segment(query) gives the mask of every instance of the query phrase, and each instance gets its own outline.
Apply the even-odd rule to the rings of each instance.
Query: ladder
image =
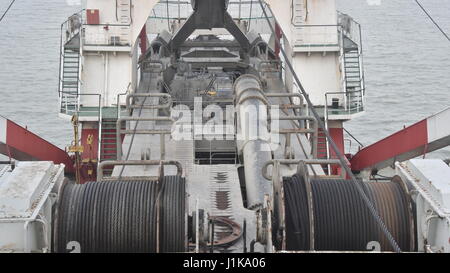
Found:
[[[344,55],[345,81],[346,79],[346,91],[351,91],[360,90],[362,89],[361,84],[361,77],[360,56],[358,51],[357,49],[355,50],[350,50],[345,52]]]
[[[101,150],[100,161],[113,160],[117,160],[117,141],[116,134],[117,128],[115,119],[102,119],[101,136]]]
[[[305,23],[306,19],[306,13],[307,13],[305,4],[305,0],[293,0],[293,22],[291,22],[295,25],[301,25]]]
[[[355,43],[354,45],[346,48],[344,48],[344,57],[343,55],[344,62],[345,88],[347,95],[347,105],[350,110],[354,109],[358,109],[362,107],[362,94],[363,86],[361,66],[361,55],[358,47]],[[348,39],[347,37],[343,39]]]
[[[321,159],[328,159],[328,143],[326,136],[324,132],[320,127],[318,130],[318,144],[317,142],[318,148],[317,146],[318,158]]]
[[[80,52],[79,48],[73,47],[68,44],[64,46],[62,56],[61,55],[62,62],[61,66],[62,66],[60,78],[59,91],[61,97],[61,101],[60,108],[61,112],[68,114],[73,112],[77,110],[78,100],[80,85],[79,79],[80,75]]]
[[[116,9],[117,19],[120,26],[119,25],[119,30],[117,34],[120,40],[121,45],[122,44],[129,41],[130,33],[130,24],[132,23],[131,6],[132,1],[130,0],[118,0]]]
[[[317,158],[320,159],[329,159],[329,150],[328,141],[325,133],[322,128],[318,128],[318,132],[317,151]],[[327,164],[323,164],[322,167],[325,173],[328,174],[329,172],[329,165]]]
[[[101,121],[101,133],[100,162],[106,161],[117,160],[117,135],[116,137],[117,129],[117,119],[103,118]],[[109,167],[111,168],[105,167],[105,172],[104,170],[105,175],[111,175],[113,170],[112,166]]]

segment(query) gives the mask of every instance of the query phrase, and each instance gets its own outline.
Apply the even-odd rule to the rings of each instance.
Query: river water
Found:
[[[367,103],[367,111],[365,115],[346,124],[346,128],[362,142],[367,145],[421,119],[450,106],[450,44],[416,5],[414,0],[337,0],[339,10],[349,14],[363,26],[363,38]],[[81,9],[76,0],[18,0],[0,25],[0,115],[15,121],[62,148],[69,144],[72,134],[71,123],[58,118],[58,98],[57,93],[58,75],[60,24],[71,14]],[[424,5],[443,28],[450,34],[450,0],[422,0]],[[433,157],[450,158],[450,148],[433,153]],[[0,0],[0,15],[7,7],[10,0]]]

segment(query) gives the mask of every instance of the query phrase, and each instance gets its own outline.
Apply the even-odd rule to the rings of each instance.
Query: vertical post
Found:
[[[291,143],[291,135],[292,134],[288,133],[286,135],[286,148],[288,148],[290,149],[284,152],[286,153],[285,156],[285,158],[287,154],[288,155],[288,159],[291,159],[292,158],[292,154],[290,153]]]
[[[239,21],[242,17],[241,15],[242,9],[241,11],[242,7],[242,0],[239,0],[239,14],[238,12]]]
[[[244,244],[243,248],[243,252],[246,253],[247,253],[247,224],[245,219],[244,218],[243,229],[243,244]]]
[[[164,160],[165,158],[165,134],[161,134],[160,137],[160,148],[161,156],[161,160]]]
[[[65,23],[61,24],[61,29],[60,46],[60,54],[59,59],[60,63],[59,70],[59,89],[60,97],[62,96],[61,91],[62,93],[62,79],[63,61],[63,28],[64,24]]]
[[[117,160],[122,160],[122,151],[121,134],[122,127],[121,124],[121,119],[118,119],[116,123],[116,146],[117,156]]]
[[[180,0],[178,0],[178,20],[180,23],[181,19],[181,9],[180,4],[181,6]]]
[[[157,200],[157,218],[156,229],[157,227],[156,234],[156,253],[160,253],[160,214],[160,210],[161,200],[160,202],[161,197],[161,193],[162,191],[160,183],[162,182],[162,181],[161,177],[157,182],[157,193],[158,191]],[[161,175],[161,172],[160,173]]]
[[[196,202],[196,213],[195,217],[196,223],[195,229],[196,228],[195,234],[196,233],[195,249],[195,253],[199,253],[199,235],[200,231],[199,224],[199,200],[197,197]]]
[[[313,139],[312,144],[312,153],[314,158],[318,158],[318,123],[319,122],[315,121],[312,123],[314,124],[313,126],[314,132],[312,136]]]
[[[74,130],[74,144],[73,146],[75,154],[75,172],[76,184],[80,184],[81,183],[81,179],[80,172],[81,167],[80,162],[81,164],[80,152],[79,147],[80,149],[79,136],[79,122],[78,117],[79,116],[75,115],[72,118],[72,122]]]
[[[252,18],[250,17],[252,17],[253,1],[254,0],[250,0],[250,5],[249,20],[248,27],[248,31],[250,31],[251,22]]]
[[[168,25],[168,29],[170,32],[170,23],[169,8],[169,1],[166,1],[167,5],[167,15],[166,13]]]
[[[212,220],[210,220],[211,225],[211,229],[210,244],[210,253],[214,253],[214,249],[215,235],[214,236],[215,232],[215,222]]]
[[[102,136],[102,108],[101,99],[101,95],[99,94],[99,103],[98,120],[98,147],[97,162],[99,163],[101,160],[101,154]]]

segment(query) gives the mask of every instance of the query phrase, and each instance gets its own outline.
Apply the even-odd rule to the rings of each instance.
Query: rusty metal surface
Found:
[[[405,189],[397,182],[372,182],[366,184],[369,188],[378,212],[392,234],[397,240],[402,250],[413,251],[415,250],[415,239],[413,218],[410,198]],[[380,232],[380,242],[382,249],[393,251],[385,236]]]
[[[242,234],[242,230],[240,225],[226,217],[219,217],[211,216],[210,218],[214,223],[215,221],[215,226],[217,226],[217,224],[221,224],[227,227],[230,231],[230,232],[226,234],[226,235],[219,239],[214,241],[213,244],[215,246],[226,246],[231,245],[235,242],[240,238]]]

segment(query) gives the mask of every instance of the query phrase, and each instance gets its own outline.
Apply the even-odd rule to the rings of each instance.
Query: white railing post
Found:
[[[99,98],[98,123],[98,151],[97,162],[100,162],[101,160],[101,156],[102,138],[102,111],[101,98],[101,94],[98,94]]]

